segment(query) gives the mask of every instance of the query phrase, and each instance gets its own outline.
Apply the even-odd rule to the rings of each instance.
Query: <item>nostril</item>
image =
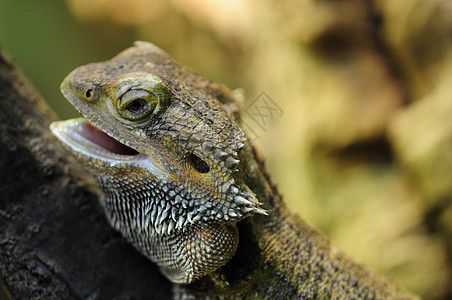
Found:
[[[206,173],[210,171],[210,168],[206,162],[196,155],[192,153],[189,157],[190,162],[197,172],[202,173]]]

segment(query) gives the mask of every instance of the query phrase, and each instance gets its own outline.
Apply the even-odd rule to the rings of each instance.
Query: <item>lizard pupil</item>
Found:
[[[210,171],[210,168],[205,161],[200,158],[196,155],[192,153],[189,158],[192,165],[198,173],[206,173]]]
[[[145,105],[145,100],[144,100],[140,98],[134,100],[129,104],[128,104],[126,108],[131,112],[134,113],[140,112],[144,107]]]
[[[88,88],[85,92],[86,99],[87,98],[91,98],[93,94],[93,90],[89,89]]]

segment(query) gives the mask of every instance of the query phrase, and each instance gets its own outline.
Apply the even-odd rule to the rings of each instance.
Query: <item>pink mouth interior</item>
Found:
[[[91,124],[87,122],[84,123],[80,134],[85,138],[113,153],[125,155],[135,155],[139,153],[137,151],[121,143],[113,138],[109,136],[99,129]]]

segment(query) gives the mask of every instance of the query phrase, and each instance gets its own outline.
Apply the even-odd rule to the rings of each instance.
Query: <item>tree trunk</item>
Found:
[[[161,275],[156,266],[140,255],[130,246],[109,226],[97,201],[97,190],[87,175],[51,135],[48,128],[50,121],[55,120],[54,114],[47,108],[42,99],[8,58],[0,54],[0,248],[0,288],[0,299],[169,299],[171,295],[171,284]]]

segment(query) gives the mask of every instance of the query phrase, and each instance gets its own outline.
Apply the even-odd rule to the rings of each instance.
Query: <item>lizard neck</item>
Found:
[[[332,299],[352,297],[367,299],[414,299],[414,297],[389,280],[376,274],[349,260],[331,245],[324,235],[290,212],[284,204],[276,188],[273,184],[263,165],[263,161],[258,158],[254,150],[249,148],[247,166],[246,184],[251,187],[265,207],[270,207],[269,216],[254,216],[237,223],[240,236],[238,248],[234,257],[224,266],[215,272],[187,286],[175,286],[175,298],[192,297],[196,299],[221,297],[225,299],[243,298],[276,299],[280,297],[287,299]]]

